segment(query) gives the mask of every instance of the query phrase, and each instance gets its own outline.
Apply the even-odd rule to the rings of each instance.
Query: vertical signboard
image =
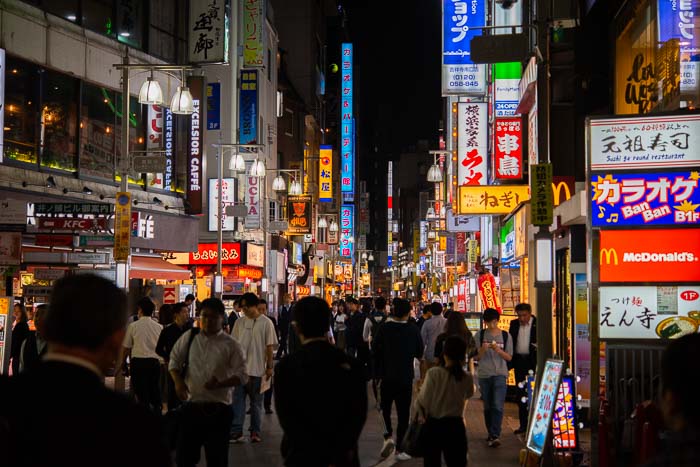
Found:
[[[494,117],[507,117],[516,115],[515,111],[519,102],[519,82],[522,72],[522,65],[518,62],[512,62],[508,63],[500,63],[494,64],[493,72],[494,92]],[[513,26],[522,24],[522,2],[517,2],[509,8],[503,8],[497,5],[493,9],[493,26]],[[497,28],[493,30],[493,34],[509,34],[513,32],[511,28]],[[515,32],[522,32],[522,28],[517,28]]]
[[[246,213],[245,222],[245,229],[259,229],[260,227],[261,204],[260,199],[260,187],[261,179],[255,176],[250,175],[250,169],[252,165],[253,161],[248,161],[246,164],[245,181],[246,179],[245,192]]]
[[[190,0],[189,21],[188,27],[189,31],[189,63],[219,63],[228,61],[228,22],[225,0]]]
[[[495,123],[494,160],[494,178],[498,180],[513,179],[521,179],[523,175],[522,164],[522,139],[521,118],[496,118]]]
[[[243,2],[243,45],[244,67],[255,68],[262,68],[264,65],[264,53],[265,51],[263,39],[264,32],[263,25],[264,12],[263,14],[264,0],[247,0]]]
[[[341,192],[346,193],[352,193],[354,189],[354,125],[353,102],[353,45],[350,43],[343,43],[341,47],[341,62],[342,66],[341,81]]]
[[[201,121],[201,103],[203,95],[203,88],[204,84],[203,77],[199,76],[193,76],[188,78],[188,85],[193,98],[193,112],[190,117],[190,128],[188,150],[188,159],[187,198],[189,202],[188,214],[202,214],[202,177],[203,143]]]
[[[457,116],[458,122],[458,185],[485,185],[487,181],[487,126],[488,122],[487,103],[459,103]]]
[[[311,234],[312,220],[312,209],[311,205],[312,201],[311,195],[288,195],[288,205],[287,209],[288,215],[288,228],[287,232],[292,235],[307,234]]]
[[[332,187],[333,187],[332,170],[332,161],[333,157],[332,150],[332,146],[326,145],[321,145],[320,150],[319,177],[319,202],[332,202],[333,198]]]
[[[470,44],[472,37],[482,34],[479,28],[486,25],[486,0],[457,1],[451,0],[443,0],[442,45],[442,91],[444,95],[453,94],[485,94],[487,84],[484,64],[474,64],[471,59]]]
[[[393,262],[392,255],[392,234],[393,212],[393,162],[388,160],[388,174],[387,178],[388,182],[387,195],[387,199],[388,213],[387,211],[388,227],[387,231],[388,233],[388,246],[387,250],[388,256],[388,267],[391,267]],[[420,247],[425,249],[425,246]]]
[[[172,111],[168,108],[164,108],[164,131],[163,133],[166,164],[163,183],[164,183],[164,190],[173,190],[174,156],[175,152],[174,141],[174,121]]]
[[[340,219],[341,220],[340,227],[341,236],[340,237],[340,256],[344,258],[353,259],[354,253],[354,241],[353,237],[354,225],[354,205],[342,205]]]
[[[5,95],[5,50],[0,47],[0,128],[4,129]],[[2,163],[4,159],[4,130],[0,132],[0,163]]]
[[[222,178],[222,197],[220,202],[218,195],[218,179],[209,179],[208,190],[208,227],[209,231],[217,231],[218,207],[221,202],[222,207],[222,214],[221,223],[222,231],[235,231],[235,217],[226,215],[226,206],[233,206],[235,203],[235,178]]]
[[[221,104],[220,91],[221,85],[218,83],[211,83],[207,84],[207,130],[221,130],[220,123]]]
[[[132,232],[131,205],[131,194],[128,192],[120,192],[116,194],[115,205],[114,244],[114,261],[119,262],[123,262],[127,261],[130,253],[130,240]]]
[[[531,166],[531,224],[543,226],[551,225],[553,221],[553,198],[552,187],[553,169],[549,162],[544,164],[536,164]]]
[[[148,150],[160,151],[163,147],[163,107],[159,105],[148,105],[147,124],[147,137],[146,146]],[[149,187],[163,189],[163,174],[159,173],[153,174],[148,172],[147,177],[147,182]]]
[[[540,456],[543,454],[556,404],[557,396],[559,392],[559,387],[563,370],[563,362],[560,360],[547,359],[542,376],[542,381],[538,382],[538,387],[537,394],[533,402],[534,403],[533,416],[530,417],[529,428],[527,431],[527,438],[526,445],[529,450]]]
[[[697,17],[697,2],[672,0],[658,0],[658,36],[659,44],[669,44],[674,40],[678,42],[675,46],[675,53],[678,54],[678,46],[680,46],[680,89],[681,95],[696,95],[699,89],[700,67],[700,45],[695,37],[696,30],[694,13]]]
[[[258,98],[257,82],[257,70],[241,70],[240,74],[239,109],[239,140],[240,144],[254,144],[257,142]]]

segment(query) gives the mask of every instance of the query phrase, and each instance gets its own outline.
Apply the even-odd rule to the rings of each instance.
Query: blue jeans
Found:
[[[493,376],[485,378],[479,378],[479,383],[484,409],[484,417],[485,423],[489,437],[494,438],[500,438],[504,409],[504,405],[507,387],[507,380],[506,376]]]
[[[261,434],[261,415],[263,395],[260,392],[262,377],[257,377],[249,376],[247,384],[242,386],[236,386],[234,390],[233,399],[233,407],[234,415],[231,432],[233,434],[243,433],[243,429],[246,413],[246,406],[245,402],[247,394],[250,400],[251,417],[250,424],[250,432]]]

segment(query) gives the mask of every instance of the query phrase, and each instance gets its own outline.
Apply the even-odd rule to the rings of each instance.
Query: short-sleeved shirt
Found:
[[[149,316],[144,316],[139,319],[128,326],[123,345],[126,348],[131,349],[131,358],[146,358],[161,359],[155,350],[163,327]]]
[[[264,315],[260,315],[255,319],[251,319],[245,316],[236,320],[232,334],[242,348],[246,361],[247,375],[255,377],[261,377],[265,374],[267,367],[267,357],[266,350],[269,345],[277,345],[278,341],[274,325],[270,319]]]
[[[508,376],[507,362],[492,349],[488,349],[479,361],[478,370],[478,378],[486,378],[494,376]],[[474,336],[478,350],[482,347],[481,338],[483,332],[485,342],[491,342],[495,341],[500,348],[510,355],[513,355],[513,340],[511,335],[507,333],[508,337],[504,349],[503,332],[499,329],[496,334],[492,334],[487,330],[479,331]]]

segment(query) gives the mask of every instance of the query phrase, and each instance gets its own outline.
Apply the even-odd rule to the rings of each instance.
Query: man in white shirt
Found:
[[[157,414],[161,414],[162,410],[160,386],[160,359],[155,350],[162,328],[152,317],[155,308],[154,304],[148,297],[144,297],[137,302],[138,320],[128,326],[123,345],[125,356],[130,357],[131,386],[138,402],[144,405],[150,410]]]
[[[246,359],[246,368],[249,382],[244,386],[238,386],[234,391],[234,418],[231,430],[231,442],[238,442],[243,440],[243,427],[246,413],[245,408],[245,397],[248,396],[250,400],[251,417],[250,426],[250,441],[254,443],[260,442],[262,401],[261,386],[264,378],[271,379],[273,372],[273,351],[278,342],[274,325],[268,317],[260,313],[258,306],[259,299],[255,294],[247,293],[241,297],[241,306],[244,316],[236,321],[232,335],[241,346]]]
[[[517,383],[523,382],[527,377],[529,370],[536,370],[537,357],[536,334],[536,319],[532,314],[531,306],[527,303],[519,303],[515,308],[518,318],[511,321],[510,326],[510,333],[514,342],[514,352],[513,357],[508,366],[515,371],[515,378]],[[522,402],[521,398],[526,396],[526,389],[520,389],[519,406],[519,427],[515,430],[515,434],[522,434],[526,432],[528,421],[528,411],[527,404]]]
[[[228,467],[228,439],[233,416],[231,408],[232,387],[244,385],[247,379],[244,354],[239,344],[228,334],[222,331],[222,326],[226,316],[224,304],[219,299],[211,298],[203,301],[201,305],[201,328],[192,329],[184,333],[176,343],[170,355],[169,370],[175,384],[175,388],[179,398],[188,401],[182,406],[181,421],[177,445],[177,467],[190,467],[198,464],[203,446],[209,467]]]

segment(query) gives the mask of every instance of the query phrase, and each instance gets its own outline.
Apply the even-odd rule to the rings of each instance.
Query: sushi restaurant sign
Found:
[[[700,324],[700,285],[686,286],[672,286],[604,287],[599,288],[599,318],[601,339],[676,339],[687,334],[696,333]]]

